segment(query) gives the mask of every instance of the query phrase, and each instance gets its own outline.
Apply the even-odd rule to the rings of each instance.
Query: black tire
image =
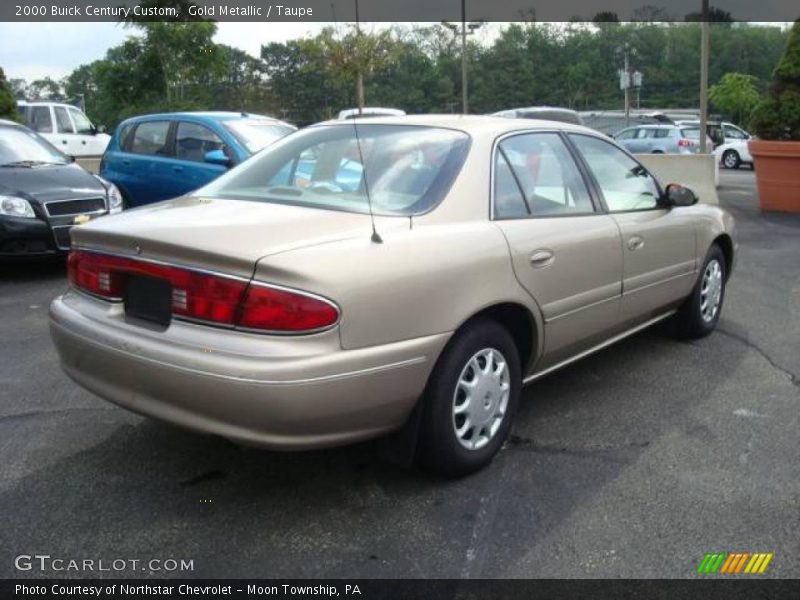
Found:
[[[719,245],[713,243],[704,262],[697,281],[691,293],[675,316],[678,336],[689,338],[701,338],[711,333],[717,325],[724,303],[725,289],[727,278],[726,261],[723,253]],[[704,316],[703,301],[708,296],[708,289],[706,285],[706,274],[714,261],[719,266],[721,277],[719,299],[716,310],[709,320],[707,312]]]
[[[423,414],[419,432],[418,461],[422,467],[441,475],[452,477],[462,476],[478,470],[491,462],[508,435],[518,403],[521,387],[520,363],[518,350],[509,332],[497,322],[489,319],[479,319],[468,324],[452,338],[438,360],[430,377],[423,400]],[[465,448],[456,431],[456,424],[460,418],[453,415],[456,398],[456,389],[463,372],[468,378],[470,360],[486,348],[499,352],[507,367],[509,376],[508,401],[501,417],[495,417],[499,425],[483,446],[476,449]],[[491,405],[485,414],[498,410],[501,401],[496,393],[488,391],[486,403]],[[482,430],[472,433],[480,438],[482,432],[488,431],[488,426],[481,426]]]
[[[722,163],[726,168],[735,169],[739,169],[741,162],[740,155],[734,150],[726,150],[722,156]]]

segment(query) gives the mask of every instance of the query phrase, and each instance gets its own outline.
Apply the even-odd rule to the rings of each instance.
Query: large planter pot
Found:
[[[800,142],[790,141],[779,141],[749,140],[748,146],[754,161],[759,199],[762,210],[795,213],[800,213]]]

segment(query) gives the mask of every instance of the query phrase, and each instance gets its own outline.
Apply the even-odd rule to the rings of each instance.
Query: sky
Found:
[[[48,76],[54,79],[62,79],[78,66],[103,58],[108,49],[120,43],[135,32],[113,22],[71,23],[14,23],[2,22],[0,26],[0,65],[5,71],[7,78],[23,78],[30,81]],[[221,22],[214,41],[242,49],[255,57],[259,55],[261,43],[282,42],[318,32],[326,23],[273,23]]]

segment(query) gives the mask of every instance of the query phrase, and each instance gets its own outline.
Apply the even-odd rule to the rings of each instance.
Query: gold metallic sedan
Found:
[[[560,123],[490,117],[424,116],[325,123],[294,133],[193,194],[93,221],[74,229],[68,267],[71,289],[51,304],[51,332],[67,375],[97,395],[137,412],[241,442],[281,449],[302,449],[338,445],[398,432],[423,466],[452,476],[476,470],[491,461],[509,432],[523,385],[667,317],[675,317],[679,331],[688,336],[708,335],[716,325],[736,252],[733,217],[719,207],[699,204],[693,192],[675,184],[664,189],[644,167],[611,140],[589,129]]]

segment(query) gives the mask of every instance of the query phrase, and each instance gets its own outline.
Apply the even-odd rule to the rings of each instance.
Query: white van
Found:
[[[34,102],[18,101],[18,110],[25,124],[46,139],[53,145],[64,153],[77,157],[98,157],[103,154],[110,140],[110,136],[97,129],[81,110],[74,106],[62,103],[48,102]]]

